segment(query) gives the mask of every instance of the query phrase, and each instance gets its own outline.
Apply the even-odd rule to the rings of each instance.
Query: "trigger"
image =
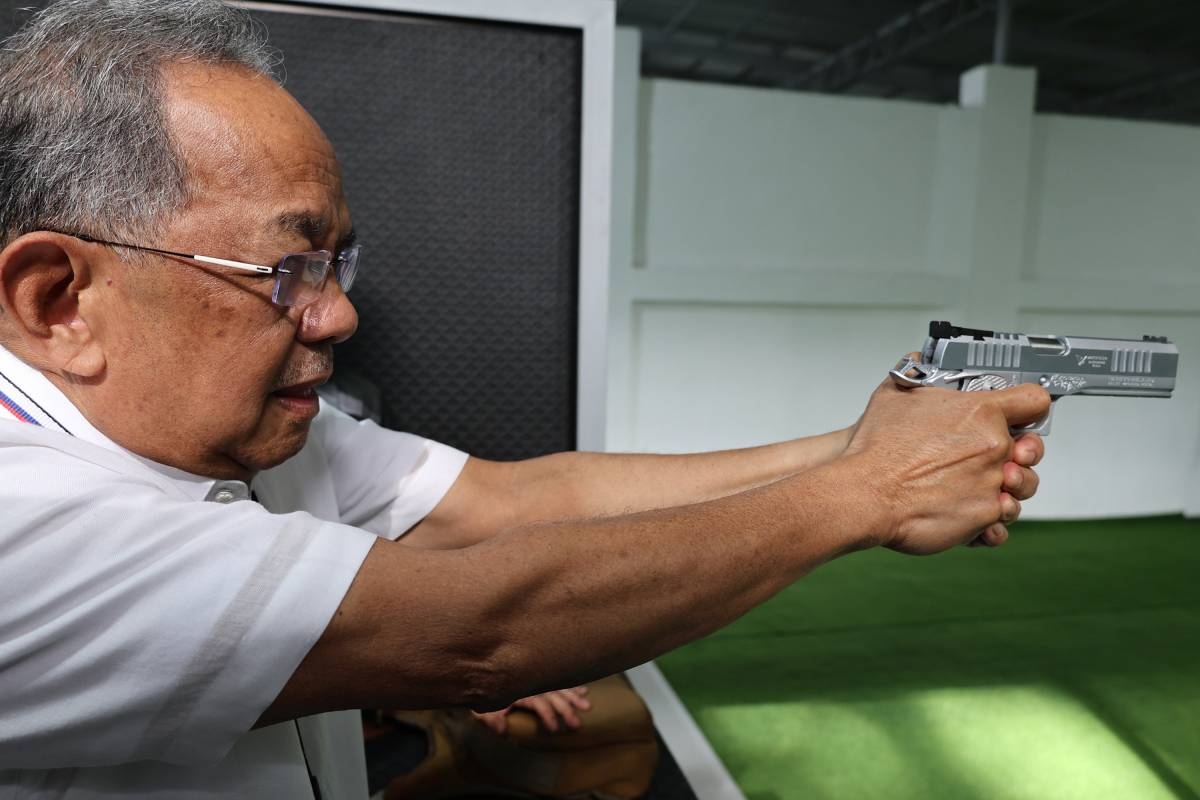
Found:
[[[1052,409],[1042,419],[1023,427],[1010,427],[1009,431],[1011,436],[1014,438],[1026,433],[1035,433],[1046,437],[1050,432],[1052,413]]]

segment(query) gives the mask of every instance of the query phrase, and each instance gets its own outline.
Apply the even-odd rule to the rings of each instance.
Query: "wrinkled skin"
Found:
[[[270,302],[272,277],[95,244],[42,231],[11,242],[0,265],[12,276],[33,274],[23,266],[35,265],[61,283],[47,290],[45,337],[18,337],[12,347],[24,358],[43,370],[95,426],[122,446],[147,458],[208,477],[245,479],[294,455],[304,443],[317,403],[298,396],[330,376],[333,344],[351,336],[358,322],[355,311],[334,280],[327,281],[321,298],[306,309],[280,309]],[[242,70],[192,64],[166,68],[166,118],[189,173],[189,200],[153,240],[136,244],[274,266],[284,253],[322,249],[336,251],[352,229],[334,151],[315,123],[291,96],[267,79]]]
[[[1028,433],[1013,441],[1007,429],[1038,420],[1049,410],[1049,397],[1041,387],[1024,386],[988,393],[965,393],[936,388],[900,389],[888,379],[877,388],[845,451],[865,459],[864,481],[876,485],[878,503],[891,523],[879,544],[910,554],[932,554],[961,543],[996,546],[1007,540],[1006,524],[1020,516],[1020,501],[1033,496],[1040,480],[1032,468],[1041,460],[1045,449],[1040,436]],[[918,407],[914,400],[920,400],[920,413],[938,421],[939,431],[927,438],[915,432],[911,415]]]

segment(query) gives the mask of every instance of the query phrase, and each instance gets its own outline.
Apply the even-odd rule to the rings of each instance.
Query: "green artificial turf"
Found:
[[[913,558],[882,550],[859,553],[826,565],[722,631],[661,658],[658,663],[750,800],[788,799],[927,798],[1142,800],[1200,797],[1200,520],[1168,518],[1060,523],[1030,522],[1015,526],[1008,544],[996,550],[964,548],[932,558]]]

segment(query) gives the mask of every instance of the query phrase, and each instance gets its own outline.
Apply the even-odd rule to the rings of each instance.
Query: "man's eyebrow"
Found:
[[[328,228],[328,222],[323,218],[308,212],[283,212],[277,219],[279,227],[284,231],[303,238],[311,243],[316,243],[322,241]]]

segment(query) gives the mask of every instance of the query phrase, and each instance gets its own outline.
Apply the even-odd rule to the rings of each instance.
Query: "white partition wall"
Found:
[[[1066,452],[1049,459],[1042,473],[1050,489],[1054,516],[1112,516],[1183,511],[1200,515],[1200,311],[1200,127],[1048,116],[1035,119],[1021,298],[1022,326],[1041,329],[1054,324],[1074,332],[1100,330],[1128,338],[1152,332],[1168,336],[1181,347],[1180,381],[1175,398],[1163,404],[1105,398],[1063,400],[1052,442]]]
[[[1182,350],[1179,385],[1172,401],[1069,397],[1058,405],[1039,497],[1027,504],[1026,518],[1125,516],[1200,510],[1200,128],[1033,114],[1035,76],[1031,70],[986,66],[963,75],[959,105],[945,106],[640,79],[620,61],[636,57],[636,32],[618,33],[609,414],[610,449],[688,451],[745,445],[822,431],[854,421],[872,388],[901,354],[922,344],[930,318],[1001,330],[1109,336],[1168,335]]]

